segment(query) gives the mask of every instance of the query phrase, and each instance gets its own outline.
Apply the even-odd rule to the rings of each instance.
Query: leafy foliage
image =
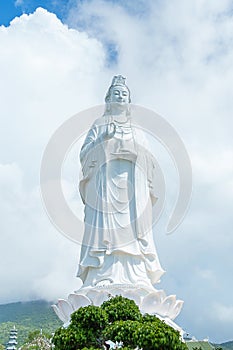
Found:
[[[117,296],[109,300],[104,302],[101,306],[101,308],[107,312],[109,321],[111,323],[117,321],[122,321],[131,320],[140,321],[142,316],[138,307],[133,300],[128,299],[121,296]]]
[[[107,327],[108,323],[108,319],[107,314],[104,310],[98,307],[94,306],[86,306],[88,307],[81,308],[74,312],[71,317],[71,322],[70,326],[66,329],[60,328],[56,331],[53,340],[54,345],[55,343],[55,349],[66,350],[70,349],[71,350],[82,349],[86,347],[98,347],[103,343],[102,334],[103,330]]]
[[[123,341],[124,345],[128,346],[129,348],[133,349],[137,347],[149,350],[183,350],[187,349],[185,344],[181,343],[180,338],[180,334],[172,328],[154,316],[147,315],[146,317],[142,317],[142,322],[134,321],[118,321],[109,326],[104,335],[114,341]]]
[[[33,341],[42,335],[46,339],[50,339],[52,338],[52,334],[51,334],[47,332],[43,332],[45,331],[41,332],[40,330],[36,330],[29,332],[27,339],[26,338],[25,343],[29,343]]]
[[[33,332],[31,333],[30,338],[34,335],[32,333],[34,333],[35,337],[29,342],[25,343],[21,348],[20,346],[20,350],[50,350],[51,348],[51,344],[50,339],[45,336],[46,335],[36,334],[36,332]]]
[[[77,311],[72,314],[71,319],[72,327],[79,326],[81,326],[86,329],[88,328],[98,333],[99,332],[103,329],[105,328],[108,323],[108,317],[106,311],[96,306],[86,306],[88,307],[78,309]]]
[[[55,350],[73,350],[102,349],[105,341],[109,340],[123,342],[125,350],[135,349],[137,347],[149,350],[186,350],[187,348],[185,344],[181,342],[179,332],[175,330],[154,316],[148,315],[142,315],[134,301],[118,296],[103,303],[100,307],[92,306],[83,307],[73,313],[71,317],[71,322],[67,329],[59,328],[55,333],[53,340],[55,346]]]
[[[115,342],[118,341],[118,342],[122,341],[124,345],[131,348],[135,348],[137,345],[137,340],[135,336],[140,328],[141,324],[141,323],[137,321],[128,320],[126,321],[117,321],[111,324],[104,332],[104,336],[105,340],[110,339]]]

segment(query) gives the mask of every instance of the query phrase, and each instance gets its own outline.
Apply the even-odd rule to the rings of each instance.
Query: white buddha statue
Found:
[[[154,184],[155,161],[151,153],[140,145],[139,139],[143,137],[143,133],[131,123],[130,106],[130,92],[122,75],[114,77],[105,99],[106,107],[104,115],[95,121],[87,135],[80,153],[83,174],[83,178],[80,182],[80,191],[85,207],[85,230],[82,245],[78,272],[77,276],[83,280],[83,288],[90,287],[116,285],[145,286],[153,288],[154,284],[158,282],[164,272],[159,263],[153,238],[152,227],[152,207],[155,203]]]

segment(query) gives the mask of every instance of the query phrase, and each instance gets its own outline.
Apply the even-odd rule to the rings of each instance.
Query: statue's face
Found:
[[[127,88],[123,86],[116,86],[112,88],[110,99],[111,103],[118,103],[122,104],[129,103],[129,92]]]

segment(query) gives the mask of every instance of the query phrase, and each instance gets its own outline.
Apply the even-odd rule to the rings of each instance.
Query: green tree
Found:
[[[79,309],[72,314],[71,318],[71,322],[67,329],[59,328],[55,333],[53,338],[53,342],[55,346],[55,349],[64,350],[71,350],[82,349],[86,347],[101,347],[103,343],[102,332],[107,327],[108,323],[108,319],[107,314],[104,310],[99,307],[93,306],[88,306]]]
[[[142,316],[135,302],[121,296],[118,296],[103,303],[100,307],[92,306],[83,307],[73,313],[71,317],[71,323],[66,329],[61,327],[54,333],[53,342],[55,346],[55,350],[73,350],[102,349],[104,342],[108,340],[117,341],[122,341],[126,350],[134,349],[138,346],[140,348],[150,350],[186,350],[187,346],[180,341],[180,334],[155,316],[147,315]]]
[[[118,342],[122,341],[124,345],[125,346],[133,349],[137,347],[137,333],[141,326],[141,323],[137,321],[128,320],[126,321],[116,321],[108,326],[104,331],[104,337],[107,341],[109,339],[116,342],[117,340]]]
[[[29,343],[31,342],[42,335],[44,337],[51,340],[52,336],[50,333],[39,330],[35,330],[30,332],[29,332],[28,336],[24,342],[25,343]]]
[[[22,347],[19,348],[22,350],[50,350],[51,348],[51,334],[44,332],[43,333],[39,330],[36,330],[29,333],[27,338]]]
[[[116,321],[122,321],[131,320],[140,321],[142,316],[138,307],[133,300],[128,299],[121,296],[117,296],[109,300],[104,302],[101,306],[101,308],[107,312],[109,322],[112,323]]]
[[[167,325],[156,317],[147,315],[144,320],[143,316],[141,322],[135,321],[117,321],[110,325],[104,332],[105,338],[109,338],[113,341],[122,341],[124,345],[130,349],[134,349],[137,347],[149,350],[186,350],[187,346],[181,342],[179,332]]]

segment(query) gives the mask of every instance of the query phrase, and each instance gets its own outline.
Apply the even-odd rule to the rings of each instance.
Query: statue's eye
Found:
[[[123,96],[127,96],[128,94],[125,90],[123,93]]]

